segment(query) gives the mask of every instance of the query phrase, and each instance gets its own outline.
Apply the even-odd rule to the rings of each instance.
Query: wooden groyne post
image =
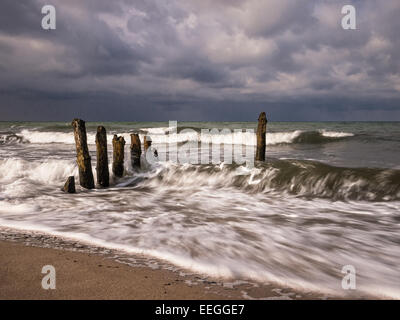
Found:
[[[90,189],[94,188],[94,181],[91,164],[91,160],[87,144],[87,137],[85,125],[85,121],[79,119],[75,119],[71,122],[74,129],[74,135],[76,147],[77,155],[77,162],[79,170],[79,175],[80,185],[85,188]]]
[[[102,126],[98,126],[96,136],[96,141],[97,163],[96,167],[97,177],[97,182],[100,186],[105,187],[109,187],[109,174],[108,161],[107,144],[107,140],[106,129]]]
[[[143,141],[144,149],[145,154],[150,147],[151,147],[152,141],[150,137],[148,136],[144,136],[144,143]]]
[[[74,176],[69,176],[67,180],[62,189],[62,191],[66,192],[67,193],[74,193],[76,192],[75,187],[75,180]]]
[[[267,120],[265,112],[261,112],[258,119],[257,135],[256,133],[257,138],[256,155],[256,160],[259,161],[265,161],[266,143],[266,130]]]
[[[141,143],[139,135],[135,133],[136,134],[131,134],[131,147],[130,145],[131,153],[131,159],[132,167],[136,168],[134,167],[140,168],[141,149]]]
[[[125,141],[123,137],[122,136],[118,137],[117,135],[114,135],[112,142],[113,146],[113,162],[112,169],[114,176],[118,177],[122,177],[124,172],[124,151]]]

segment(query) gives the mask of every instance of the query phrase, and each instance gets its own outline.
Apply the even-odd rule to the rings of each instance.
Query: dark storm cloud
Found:
[[[0,120],[66,120],[78,116],[91,120],[253,120],[259,111],[266,110],[274,120],[400,120],[400,38],[397,33],[400,28],[400,3],[396,0],[381,2],[370,0],[361,1],[253,0],[242,1],[214,0],[178,0],[165,2],[152,0],[51,0],[24,0],[20,1],[2,0],[0,6]],[[345,31],[341,28],[341,7],[345,4],[355,4],[357,11],[357,30]],[[50,31],[41,30],[41,7],[46,4],[53,4],[57,11],[57,29]]]
[[[41,11],[37,9],[39,8],[35,1],[24,1],[2,0],[0,8],[0,30],[4,33],[13,34],[15,35],[23,33],[33,33],[38,31],[38,26],[40,26],[41,16]]]

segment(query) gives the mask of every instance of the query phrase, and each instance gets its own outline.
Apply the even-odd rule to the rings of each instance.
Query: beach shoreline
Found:
[[[97,300],[110,299],[122,300],[126,299],[139,300],[227,300],[250,299],[269,299],[273,300],[292,299],[334,299],[336,297],[308,292],[300,292],[274,284],[256,285],[250,283],[240,282],[235,283],[219,279],[213,279],[200,275],[174,270],[169,270],[163,267],[153,268],[149,266],[131,265],[103,253],[95,253],[85,250],[79,250],[49,246],[44,240],[42,246],[35,241],[30,243],[31,236],[18,231],[10,238],[5,237],[3,230],[0,242],[0,299],[5,300],[33,299],[38,300],[56,299],[66,300],[75,299],[80,300],[93,299]],[[43,289],[41,283],[46,274],[41,273],[44,265],[53,265],[56,271],[56,290]],[[14,235],[19,233],[18,240]]]
[[[134,268],[101,256],[87,253],[56,249],[27,246],[21,243],[0,241],[0,254],[2,262],[0,268],[0,299],[35,299],[68,299],[115,299],[119,300],[128,299],[220,299],[219,295],[207,291],[204,287],[187,285],[172,272],[167,270],[153,270],[149,268]],[[56,290],[44,290],[41,284],[44,276],[41,272],[44,265],[53,265],[56,271]]]

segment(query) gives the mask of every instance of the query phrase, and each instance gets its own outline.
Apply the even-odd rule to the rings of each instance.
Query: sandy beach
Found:
[[[294,292],[288,288],[280,288],[270,285],[253,286],[242,284],[227,287],[222,281],[211,281],[196,282],[197,276],[183,276],[176,272],[163,269],[154,269],[146,267],[134,267],[114,261],[101,255],[48,248],[36,247],[16,242],[0,241],[0,299],[124,299],[162,300],[167,299],[178,300],[201,300],[260,299],[320,299],[321,297],[314,294]],[[41,286],[42,279],[45,275],[41,273],[42,267],[46,265],[53,265],[56,270],[56,290],[44,290]]]
[[[0,269],[0,299],[221,299],[218,294],[207,291],[204,286],[189,286],[173,272],[165,270],[153,270],[149,268],[135,268],[95,255],[47,248],[30,247],[22,244],[2,241],[0,245],[1,264]],[[56,290],[44,290],[41,286],[41,281],[44,276],[41,272],[43,265],[54,265],[56,272]]]

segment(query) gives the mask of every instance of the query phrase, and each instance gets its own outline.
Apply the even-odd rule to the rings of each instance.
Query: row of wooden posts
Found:
[[[82,187],[87,189],[91,189],[95,188],[94,180],[91,163],[91,159],[87,143],[87,137],[85,121],[79,119],[75,119],[71,122],[74,129],[74,134],[77,156],[77,160],[79,175],[79,182]],[[98,125],[96,136],[96,146],[97,164],[96,162],[97,184],[104,188],[109,186],[109,175],[107,141],[107,135],[105,127]],[[112,142],[113,148],[113,155],[112,172],[115,177],[122,177],[124,173],[125,138],[121,136],[114,135]],[[142,152],[140,138],[137,133],[131,133],[131,147],[130,145],[132,167],[136,168],[140,168],[140,160]],[[64,186],[63,191],[70,193],[75,193],[75,181],[74,176],[70,176]],[[145,136],[143,141],[144,153],[151,147],[151,139]]]
[[[82,187],[88,189],[93,189],[95,186],[87,140],[85,121],[75,118],[72,122],[76,147],[78,168],[79,172],[79,182]],[[99,186],[104,188],[109,186],[109,174],[106,129],[102,126],[98,126],[96,136],[96,149],[97,161],[96,165],[97,183]],[[122,136],[114,135],[112,142],[113,148],[113,155],[112,172],[115,177],[122,177],[124,173],[124,153],[125,141]],[[256,161],[265,161],[266,143],[266,129],[267,121],[265,112],[261,112],[258,119],[257,134]],[[130,150],[132,167],[136,168],[140,168],[140,162],[142,151],[140,138],[137,133],[132,133]],[[64,186],[63,191],[70,193],[75,193],[75,180],[73,176],[70,176]],[[145,136],[143,143],[145,154],[151,145],[151,139]]]

